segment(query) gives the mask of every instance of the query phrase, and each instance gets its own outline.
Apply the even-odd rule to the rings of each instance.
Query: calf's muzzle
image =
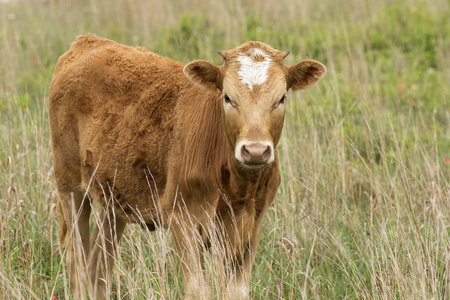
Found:
[[[243,161],[246,165],[256,166],[259,165],[267,164],[272,156],[272,147],[268,144],[257,142],[247,143],[242,145],[240,150]]]

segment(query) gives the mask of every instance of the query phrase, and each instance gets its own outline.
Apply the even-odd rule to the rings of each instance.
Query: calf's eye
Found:
[[[233,107],[236,108],[239,106],[235,103],[237,102],[232,101],[229,96],[225,94],[224,97],[224,99],[225,103],[229,104]]]
[[[279,100],[279,104],[281,104],[285,103],[285,96],[284,96]]]

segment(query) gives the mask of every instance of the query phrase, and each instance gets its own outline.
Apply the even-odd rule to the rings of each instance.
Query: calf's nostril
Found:
[[[242,148],[241,154],[244,159],[244,160],[248,160],[251,159],[252,156],[250,152],[246,149],[245,145],[243,145]]]
[[[268,160],[269,159],[271,154],[271,150],[269,146],[268,145],[265,151],[262,155],[262,157],[264,160]]]

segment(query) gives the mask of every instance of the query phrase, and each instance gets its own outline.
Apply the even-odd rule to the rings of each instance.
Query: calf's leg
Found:
[[[89,271],[91,283],[91,292],[95,299],[109,299],[110,284],[111,280],[110,276],[113,268],[116,257],[117,246],[119,241],[126,226],[126,221],[118,217],[105,206],[101,211],[97,220],[96,219],[97,224],[91,236],[90,242],[91,246],[91,255],[89,261]]]
[[[245,243],[241,253],[237,253],[228,263],[231,270],[231,277],[227,287],[226,296],[225,298],[230,300],[235,299],[249,299],[249,295],[250,289],[249,285],[251,270],[261,235],[262,219],[261,217],[255,223],[249,242]]]
[[[84,197],[84,193],[80,190],[73,191],[64,189],[60,183],[59,194],[59,203],[63,218],[62,227],[62,235],[61,237],[64,242],[66,251],[66,260],[68,269],[70,285],[76,299],[86,299],[87,277],[86,266],[86,262],[89,255],[89,219],[91,208],[88,199]]]
[[[189,201],[186,206],[184,201],[182,205],[177,205],[171,217],[170,224],[170,228],[173,238],[175,247],[178,257],[184,286],[185,300],[194,299],[212,299],[210,288],[204,276],[203,268],[202,247],[204,246],[202,233],[206,235],[210,234],[214,218],[215,209],[214,206],[205,202],[205,205],[200,205],[196,202],[192,201],[193,205],[189,206]]]

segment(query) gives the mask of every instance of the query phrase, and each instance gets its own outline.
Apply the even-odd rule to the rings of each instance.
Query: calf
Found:
[[[195,61],[186,65],[159,56],[144,49],[130,47],[91,35],[80,36],[57,62],[50,90],[49,107],[54,166],[62,218],[62,240],[66,246],[70,283],[76,299],[86,298],[86,289],[97,299],[107,298],[110,271],[113,265],[116,247],[127,223],[145,224],[150,230],[165,226],[171,230],[180,265],[186,299],[207,299],[212,297],[202,270],[202,243],[222,242],[227,264],[233,270],[223,295],[230,299],[247,299],[249,295],[249,276],[261,233],[261,224],[265,212],[275,196],[280,180],[277,146],[282,131],[288,91],[306,88],[314,84],[326,74],[326,67],[315,61],[303,61],[288,68],[282,61],[290,53],[278,51],[261,42],[248,42],[233,50],[219,52],[224,62],[219,68],[205,61]],[[89,235],[89,223],[92,207],[97,207],[100,214],[93,233]]]

